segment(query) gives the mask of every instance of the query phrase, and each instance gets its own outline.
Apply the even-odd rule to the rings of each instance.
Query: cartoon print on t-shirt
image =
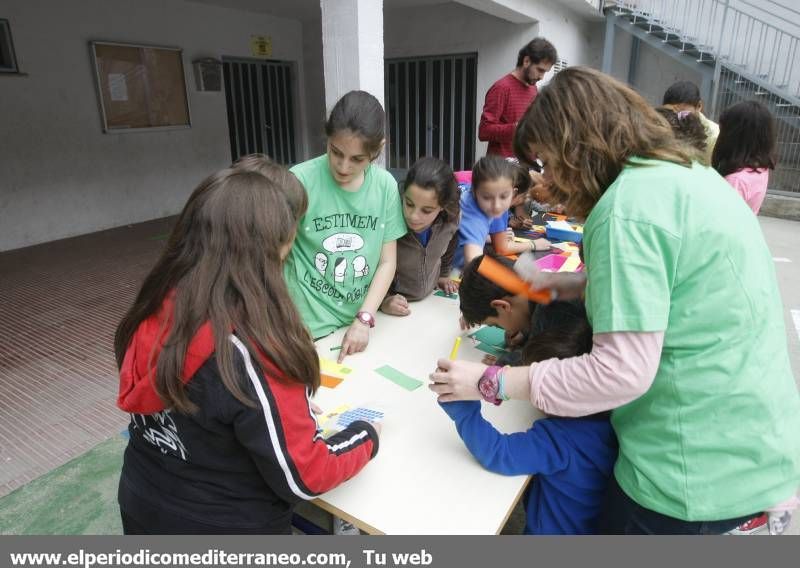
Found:
[[[358,255],[353,260],[353,266],[354,274],[355,278],[361,278],[366,277],[369,273],[369,267],[365,257]]]
[[[334,263],[334,278],[335,282],[339,283],[343,283],[347,265],[347,260],[343,257],[337,257]]]
[[[328,259],[326,255],[322,252],[318,252],[315,256],[315,265],[317,270],[320,274],[324,276],[325,274],[328,263]]]
[[[334,282],[343,284],[347,275],[348,257],[347,253],[355,252],[364,247],[364,240],[360,235],[353,233],[336,233],[322,240],[322,247],[331,254]],[[370,271],[364,256],[357,256],[351,260],[355,278],[365,277]],[[327,255],[321,251],[315,254],[315,265],[318,271],[324,276],[329,264]]]

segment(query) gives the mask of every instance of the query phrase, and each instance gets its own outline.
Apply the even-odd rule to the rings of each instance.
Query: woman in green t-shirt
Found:
[[[707,534],[728,532],[776,505],[789,507],[800,482],[800,398],[790,369],[781,302],[772,260],[755,216],[714,170],[691,161],[688,149],[674,137],[668,124],[634,91],[598,71],[577,67],[562,71],[541,92],[517,127],[515,144],[521,156],[537,155],[544,163],[554,193],[570,214],[586,219],[583,237],[586,273],[538,275],[533,286],[555,290],[561,300],[584,295],[593,333],[593,349],[588,355],[499,371],[479,364],[441,359],[431,387],[441,400],[525,398],[547,413],[563,416],[582,416],[610,409],[621,449],[608,495],[601,532]]]
[[[350,91],[336,103],[325,126],[327,141],[326,154],[294,166],[291,170],[303,185],[308,196],[308,210],[300,222],[296,239],[285,266],[284,274],[293,299],[313,337],[319,338],[348,325],[339,354],[339,363],[346,355],[365,350],[369,340],[369,329],[375,325],[374,317],[391,284],[396,268],[396,240],[407,233],[396,181],[385,169],[372,165],[383,149],[385,138],[385,116],[382,106],[374,96],[363,91]]]

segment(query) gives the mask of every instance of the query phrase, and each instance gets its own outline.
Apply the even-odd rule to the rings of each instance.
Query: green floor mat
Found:
[[[117,435],[58,468],[32,481],[0,499],[0,535],[80,535],[123,534],[117,502],[117,489],[123,454],[127,441]]]

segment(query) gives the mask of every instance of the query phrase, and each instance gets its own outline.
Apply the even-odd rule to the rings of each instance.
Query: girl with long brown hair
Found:
[[[546,413],[563,416],[583,416],[612,409],[612,423],[621,447],[601,520],[601,530],[611,533],[658,533],[711,534],[732,531],[774,505],[791,499],[800,482],[800,399],[789,364],[782,310],[772,259],[755,217],[742,205],[739,197],[714,170],[692,161],[665,122],[636,92],[598,71],[577,67],[561,71],[541,93],[518,125],[518,148],[543,160],[553,187],[570,214],[586,218],[583,238],[585,274],[542,274],[533,284],[556,291],[561,300],[584,296],[593,332],[592,353],[510,369],[504,374],[504,393],[511,398],[527,399]],[[430,379],[440,401],[482,398],[497,401],[497,369],[469,362],[442,360]]]
[[[355,475],[378,450],[378,435],[374,425],[358,421],[332,438],[322,439],[308,399],[319,386],[319,363],[313,343],[292,303],[282,273],[282,265],[295,236],[298,218],[305,212],[304,192],[295,178],[276,165],[269,178],[248,165],[220,171],[204,180],[193,192],[178,219],[162,255],[144,281],[135,302],[116,329],[115,352],[120,371],[119,408],[131,413],[130,436],[119,486],[119,501],[125,533],[289,533],[292,508],[300,499],[310,499]]]

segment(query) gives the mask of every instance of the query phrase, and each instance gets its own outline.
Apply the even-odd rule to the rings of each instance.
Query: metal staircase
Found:
[[[742,100],[755,99],[767,105],[777,119],[779,166],[770,178],[770,192],[800,197],[800,68],[798,56],[800,49],[800,6],[792,0],[775,1],[755,0],[638,0],[605,2],[603,9],[607,19],[606,48],[604,71],[609,72],[614,26],[622,28],[641,40],[699,72],[702,78],[701,91],[712,118],[716,119],[723,109]]]

